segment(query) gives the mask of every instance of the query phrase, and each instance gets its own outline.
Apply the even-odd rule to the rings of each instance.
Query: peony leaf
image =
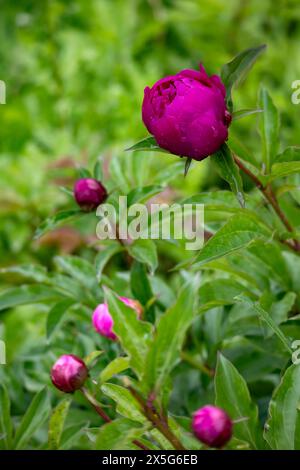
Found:
[[[216,405],[224,409],[228,413],[232,420],[238,420],[242,418],[249,418],[241,421],[234,424],[234,437],[248,443],[252,449],[261,448],[261,431],[259,427],[257,406],[252,402],[246,381],[230,361],[220,354],[218,358],[215,376]]]
[[[126,149],[126,151],[150,151],[167,152],[167,151],[161,148],[157,143],[154,137],[150,136],[138,142],[132,146]]]
[[[300,397],[300,365],[291,365],[285,372],[278,387],[274,391],[269,407],[269,417],[266,423],[264,437],[272,449],[277,450],[293,450],[298,447],[299,441],[296,431],[297,429],[299,432],[299,425],[298,421]]]
[[[245,202],[244,198],[242,180],[240,175],[239,170],[233,158],[231,151],[227,145],[223,144],[221,148],[211,157],[216,165],[220,174],[223,179],[227,181],[238,200],[241,207],[245,207]]]
[[[259,104],[263,111],[261,115],[260,124],[260,129],[262,138],[263,148],[263,160],[265,165],[266,173],[270,171],[271,164],[277,154],[279,138],[279,118],[277,109],[274,105],[272,100],[266,89],[262,88],[260,91],[259,100]]]
[[[36,240],[42,236],[46,233],[55,229],[59,227],[66,222],[70,223],[70,222],[75,220],[86,214],[77,208],[76,210],[72,210],[62,211],[49,218],[42,222],[40,226],[37,229],[34,235],[34,240]]]
[[[231,95],[232,89],[234,85],[241,81],[241,80],[246,74],[266,47],[266,45],[262,45],[257,47],[247,49],[243,51],[239,54],[230,62],[224,65],[221,70],[221,78],[226,88],[226,100],[229,111],[232,111],[233,105]]]

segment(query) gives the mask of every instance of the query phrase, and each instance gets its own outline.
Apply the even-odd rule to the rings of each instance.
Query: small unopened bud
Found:
[[[103,303],[104,304],[99,304],[96,308],[93,313],[92,320],[93,325],[96,331],[101,335],[112,340],[116,340],[118,338],[112,330],[114,322],[112,317],[109,312],[107,304]]]
[[[95,329],[99,334],[103,336],[112,340],[117,340],[117,337],[113,331],[113,327],[114,323],[112,316],[109,312],[107,304],[103,303],[97,306],[93,313],[92,318],[92,322]],[[138,318],[142,316],[143,309],[141,305],[138,301],[124,297],[119,297],[120,300],[126,305],[136,311]]]
[[[120,296],[119,299],[127,306],[131,308],[136,311],[138,318],[142,318],[141,317],[143,313],[143,308],[139,301],[125,297]]]
[[[51,370],[51,379],[54,386],[60,390],[66,393],[71,393],[81,388],[86,380],[88,376],[88,370],[84,362],[80,358],[76,356],[71,354],[72,355],[63,355],[56,361]]]
[[[83,211],[91,211],[95,209],[102,203],[106,200],[107,196],[107,192],[105,188],[100,181],[92,178],[83,178],[76,181],[74,187],[74,196],[77,203]]]
[[[195,412],[193,418],[192,426],[195,436],[202,442],[210,447],[219,448],[223,447],[230,439],[232,435],[232,421],[225,411],[217,407],[210,405],[206,405]]]

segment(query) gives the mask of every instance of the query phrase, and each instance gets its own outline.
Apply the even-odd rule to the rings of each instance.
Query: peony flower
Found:
[[[109,312],[107,304],[103,303],[97,306],[93,313],[92,318],[92,322],[95,329],[99,334],[112,340],[116,340],[118,338],[112,330],[114,324],[112,316]],[[143,310],[141,305],[138,301],[124,297],[119,297],[122,302],[129,307],[135,310],[139,318],[140,318]]]
[[[232,421],[225,411],[217,407],[210,405],[206,405],[195,412],[192,424],[193,432],[198,439],[210,447],[221,448],[229,441],[232,435]]]
[[[76,181],[74,187],[74,196],[77,203],[83,211],[91,211],[95,209],[102,203],[106,200],[107,196],[107,192],[105,188],[100,181],[92,178],[83,178]]]
[[[88,370],[84,362],[78,357],[74,355],[70,354],[71,355],[63,355],[56,361],[51,370],[51,379],[54,386],[60,390],[66,393],[71,393],[76,390],[81,388],[88,376]]]
[[[148,130],[155,138],[159,146],[176,155],[189,157],[197,160],[201,160],[217,151],[226,140],[228,136],[228,127],[231,121],[231,116],[226,107],[225,99],[226,91],[220,77],[216,75],[208,76],[203,66],[200,64],[200,71],[184,70],[173,76],[165,77],[154,84],[152,88],[146,87],[144,93],[144,98],[142,108],[142,115],[143,121]]]

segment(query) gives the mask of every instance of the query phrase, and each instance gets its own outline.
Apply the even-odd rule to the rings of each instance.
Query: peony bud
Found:
[[[107,304],[103,303],[104,304],[99,304],[96,308],[93,313],[92,320],[93,325],[95,329],[99,334],[112,340],[116,340],[118,338],[113,331],[113,324],[114,324],[112,316],[109,312]],[[140,318],[143,310],[141,305],[138,301],[124,297],[119,297],[120,300],[126,305],[136,311],[138,318]]]
[[[203,66],[200,64],[200,71],[184,70],[173,76],[168,76],[156,82],[152,88],[145,88],[142,110],[143,121],[148,130],[155,138],[160,147],[176,155],[189,157],[197,160],[201,160],[217,151],[228,138],[228,127],[231,121],[231,116],[226,107],[225,99],[226,91],[220,77],[216,75],[208,76]]]
[[[100,181],[92,178],[84,178],[76,181],[74,187],[74,196],[77,203],[83,211],[91,211],[95,209],[102,203],[106,200],[107,196],[107,192],[105,188]]]
[[[195,436],[201,441],[210,447],[221,448],[229,441],[232,435],[232,421],[225,411],[217,407],[210,405],[206,405],[198,410],[194,413],[192,425]]]
[[[119,299],[127,306],[131,308],[136,311],[138,318],[142,318],[141,317],[143,313],[143,308],[139,301],[135,300],[125,297],[120,296]]]
[[[80,389],[83,385],[88,376],[88,370],[84,362],[78,357],[74,355],[70,354],[71,355],[62,355],[55,363],[52,368],[51,373],[51,379],[54,386],[60,390],[66,393],[71,393],[78,389]]]
[[[114,322],[112,317],[109,312],[107,304],[103,303],[104,304],[99,304],[96,308],[93,313],[92,320],[93,325],[95,329],[99,334],[112,340],[116,340],[118,338],[112,330]]]

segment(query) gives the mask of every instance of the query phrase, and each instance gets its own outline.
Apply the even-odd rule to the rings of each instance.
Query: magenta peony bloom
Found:
[[[105,188],[100,181],[92,178],[84,178],[76,181],[74,187],[74,196],[77,203],[81,209],[87,211],[91,211],[95,209],[102,203],[106,200],[107,196],[107,192]]]
[[[51,379],[54,386],[60,390],[66,393],[71,393],[76,390],[81,388],[88,376],[88,370],[84,362],[78,357],[74,355],[70,354],[71,355],[63,355],[56,361],[51,370]]]
[[[94,311],[92,317],[92,322],[95,329],[99,334],[112,340],[116,340],[118,338],[113,331],[113,324],[114,324],[112,316],[109,312],[107,304],[103,303],[98,305]],[[142,313],[142,306],[138,301],[134,300],[124,297],[119,297],[122,302],[129,307],[136,311],[138,317],[140,318]]]
[[[144,93],[144,98],[142,108],[142,115],[143,121],[148,130],[155,138],[159,146],[176,155],[189,157],[197,160],[201,160],[217,151],[226,140],[228,136],[228,127],[231,121],[231,116],[226,107],[225,100],[226,89],[218,75],[208,76],[203,66],[200,64],[200,71],[190,70],[184,70],[173,76],[168,76],[156,82],[152,88],[146,87]]]
[[[198,439],[210,447],[221,448],[229,441],[232,435],[232,421],[225,411],[217,407],[210,405],[206,405],[195,412],[192,424],[194,434]]]

